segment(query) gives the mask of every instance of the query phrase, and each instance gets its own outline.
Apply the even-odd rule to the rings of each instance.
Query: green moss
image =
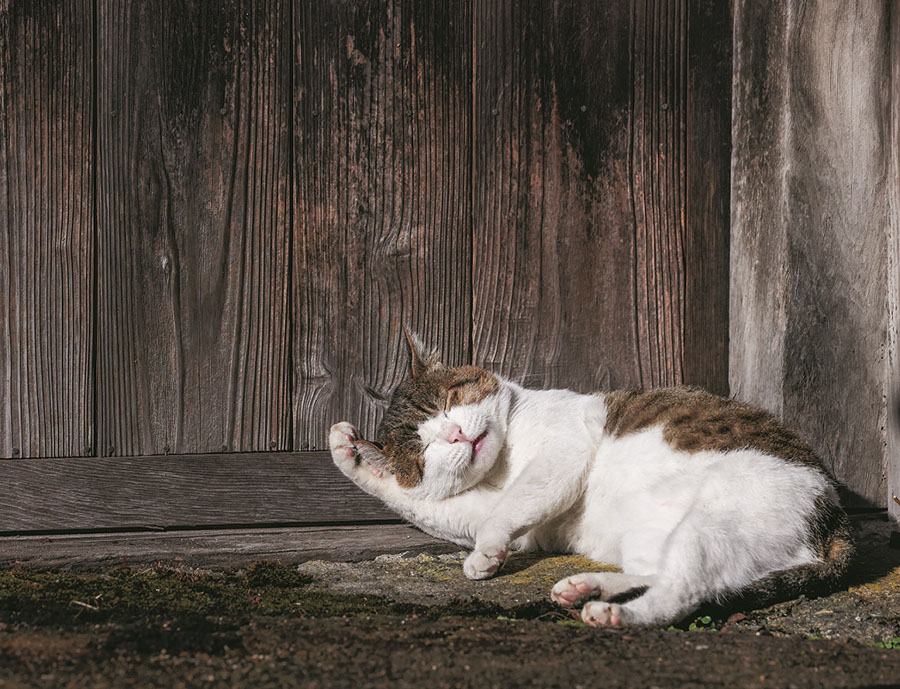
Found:
[[[295,611],[294,605],[301,597],[309,582],[292,569],[268,563],[260,563],[244,571],[223,575],[199,574],[189,571],[155,568],[142,570],[116,569],[103,574],[87,575],[54,572],[0,571],[0,618],[10,621],[27,621],[34,624],[96,622],[113,619],[124,621],[147,617],[220,616],[243,618],[255,612],[262,614],[280,614],[288,610]]]
[[[503,577],[504,583],[515,585],[526,585],[537,583],[548,587],[553,585],[561,576],[565,576],[564,572],[572,573],[588,571],[592,572],[611,571],[619,571],[614,567],[596,562],[580,555],[560,555],[548,556],[543,553],[515,553],[513,563],[516,567],[515,571],[504,573]]]
[[[279,616],[329,617],[337,616],[382,615],[454,616],[495,618],[499,615],[520,618],[534,618],[552,607],[547,603],[527,604],[511,610],[496,604],[474,600],[453,600],[438,606],[430,606],[395,603],[379,597],[328,593],[316,588],[311,580],[292,568],[273,563],[258,563],[245,570],[217,574],[155,568],[141,570],[117,569],[106,573],[83,575],[68,573],[15,570],[0,571],[0,621],[38,625],[72,625],[111,622],[126,624],[140,620],[176,621],[175,626],[204,627],[198,620],[210,618],[241,624],[254,617]]]

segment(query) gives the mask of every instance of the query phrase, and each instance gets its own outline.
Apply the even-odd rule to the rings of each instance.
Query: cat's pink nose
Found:
[[[447,422],[442,426],[441,431],[444,438],[448,443],[465,442],[470,442],[468,438],[463,433],[461,428],[457,423]]]

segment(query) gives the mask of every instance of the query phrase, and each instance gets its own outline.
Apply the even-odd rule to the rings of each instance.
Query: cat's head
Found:
[[[360,442],[356,447],[365,461],[393,472],[399,485],[424,497],[438,499],[457,493],[477,483],[493,466],[503,446],[506,427],[503,411],[506,392],[500,380],[488,371],[475,366],[448,367],[440,362],[435,352],[427,350],[415,336],[406,332],[410,353],[410,374],[395,390],[378,431],[378,443]]]

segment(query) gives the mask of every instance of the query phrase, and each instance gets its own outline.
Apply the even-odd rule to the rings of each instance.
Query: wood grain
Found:
[[[888,32],[887,4],[861,2],[788,4],[739,0],[735,10],[735,102],[732,212],[731,387],[736,396],[771,409],[806,437],[848,488],[849,504],[885,506],[885,443],[887,378],[885,365],[887,256],[887,107],[886,88]]]
[[[715,56],[711,68],[728,73],[729,27],[726,10],[685,2],[594,3],[584,0],[553,3],[476,2],[475,83],[473,344],[476,361],[533,386],[564,386],[583,391],[696,382],[719,391],[725,389],[726,285],[722,277],[727,255],[727,179],[728,101],[722,75],[699,76],[700,60]],[[711,32],[707,49],[688,46],[702,28]],[[709,164],[687,174],[689,156],[709,157]],[[686,332],[691,328],[691,351],[685,351]]]
[[[34,2],[27,0],[0,0],[0,457],[66,456],[92,454],[94,426],[93,383],[94,272],[93,151],[92,11],[90,4],[73,0]]]
[[[634,218],[636,307],[635,314],[642,385],[655,387],[681,384],[684,379],[684,323],[686,267],[684,263],[686,235],[685,219],[686,185],[685,172],[687,111],[687,9],[685,0],[676,0],[668,3],[636,2],[632,18],[632,111],[631,157]]]
[[[294,345],[294,443],[299,450],[323,448],[329,425],[347,419],[371,438],[393,388],[407,372],[408,362],[400,328],[405,324],[419,333],[429,345],[440,350],[448,364],[469,361],[471,269],[471,7],[467,1],[309,2],[294,3],[296,32],[294,90],[295,211],[293,309],[297,335]]]
[[[683,381],[723,395],[729,394],[728,375],[729,265],[732,98],[732,3],[719,0],[689,0],[687,7],[687,46],[684,181],[685,196],[683,201],[685,217],[684,265]]]
[[[886,448],[888,491],[888,508],[896,528],[900,530],[900,152],[900,76],[900,11],[891,11],[890,16],[889,63],[890,85],[889,123],[888,128],[888,173],[889,207],[887,268],[888,312],[887,335],[888,388],[886,396],[887,404],[887,439]]]
[[[635,385],[641,381],[640,354],[635,330],[634,211],[632,207],[630,157],[631,120],[630,59],[630,10],[622,3],[565,2],[549,4],[485,1],[475,5],[475,192],[473,314],[474,359],[480,364],[534,387],[567,386],[582,390]],[[586,30],[602,24],[604,30]]]
[[[459,551],[459,546],[433,538],[409,526],[400,524],[379,525],[179,531],[159,533],[133,532],[105,534],[0,537],[0,569],[18,566],[30,569],[54,568],[83,571],[102,570],[112,566],[168,565],[213,569],[242,567],[261,560],[273,560],[288,565],[313,560],[352,562],[372,559],[382,554],[427,552],[434,554]]]
[[[99,0],[98,7],[98,419],[99,454],[108,455],[288,449],[291,441],[289,272],[290,180],[290,8],[287,0],[229,0],[223,3],[174,3],[158,0],[129,3]]]
[[[732,393],[741,399],[754,402],[780,416],[783,412],[781,389],[784,366],[785,292],[774,287],[783,284],[787,265],[778,258],[787,256],[786,230],[787,208],[780,177],[791,151],[784,150],[781,140],[789,90],[786,59],[787,4],[750,1],[735,3],[733,159],[732,172],[729,376]],[[766,42],[752,40],[753,35],[766,36]]]
[[[163,528],[286,523],[302,524],[361,522],[399,518],[375,499],[359,490],[335,468],[328,453],[247,453],[159,457],[128,457],[0,462],[0,485],[7,487],[0,496],[0,533],[59,530]]]

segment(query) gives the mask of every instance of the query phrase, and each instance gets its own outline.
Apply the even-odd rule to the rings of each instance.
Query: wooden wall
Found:
[[[475,361],[529,384],[591,389],[689,382],[733,394],[776,411],[814,443],[847,486],[852,505],[882,507],[900,488],[900,18],[891,0],[836,2],[735,1],[691,0],[517,2],[513,0],[228,0],[222,3],[0,0],[0,458],[112,457],[90,471],[4,463],[3,478],[23,496],[47,495],[62,475],[91,495],[120,490],[124,500],[105,519],[172,524],[191,520],[178,501],[134,509],[152,471],[127,456],[180,455],[159,465],[167,494],[178,494],[212,466],[249,490],[274,491],[254,467],[270,464],[277,483],[304,476],[282,492],[283,507],[232,500],[228,520],[286,518],[302,491],[329,481],[316,467],[298,472],[285,452],[322,450],[329,423],[350,419],[371,435],[406,364],[399,328],[409,324],[452,363]],[[18,530],[33,523],[9,492],[0,505]],[[55,508],[42,517],[45,528],[65,528],[68,512]],[[343,493],[326,500],[320,519],[342,514]],[[84,514],[82,524],[101,529],[111,523]],[[192,453],[220,453],[200,467]],[[258,452],[250,464],[232,452]]]
[[[0,266],[0,457],[119,456],[324,449],[328,425],[347,418],[372,434],[391,390],[406,371],[400,326],[411,325],[451,363],[476,361],[531,384],[591,389],[690,382],[726,391],[730,63],[731,25],[729,4],[703,0],[523,3],[510,0],[277,0],[210,3],[0,0]]]
[[[900,39],[896,2],[787,2],[740,0],[735,5],[733,154],[732,158],[730,381],[733,394],[772,409],[809,439],[848,488],[851,505],[885,507],[889,471],[894,493],[900,492],[900,446],[896,435],[898,387],[898,272],[900,268],[898,205],[898,46]]]

